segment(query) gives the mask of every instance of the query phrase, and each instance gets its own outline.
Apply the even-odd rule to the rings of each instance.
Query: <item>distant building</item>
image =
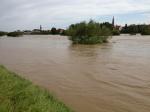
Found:
[[[32,32],[36,33],[40,33],[42,30],[42,25],[40,25],[39,29],[33,29]]]
[[[63,29],[59,29],[56,31],[60,34],[63,34],[65,30]]]
[[[119,25],[115,25],[115,20],[114,15],[112,19],[112,24],[113,28],[119,30],[120,32],[123,28],[123,27]]]
[[[39,33],[42,31],[39,29],[33,29],[32,32]]]
[[[17,30],[16,32],[21,32],[21,30]]]
[[[114,27],[114,28],[120,31],[124,28],[123,27],[118,25],[117,25],[115,26]]]
[[[25,30],[24,32],[23,30],[24,34],[31,34],[33,32],[29,30]]]

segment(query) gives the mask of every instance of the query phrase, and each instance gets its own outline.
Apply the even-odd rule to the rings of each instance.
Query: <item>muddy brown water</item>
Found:
[[[74,110],[77,112],[150,112],[150,36],[121,36],[112,38],[109,43],[101,45],[73,45],[68,41],[67,37],[55,36],[26,36],[19,38],[0,38],[0,64],[2,64],[26,78],[43,87],[49,90]]]

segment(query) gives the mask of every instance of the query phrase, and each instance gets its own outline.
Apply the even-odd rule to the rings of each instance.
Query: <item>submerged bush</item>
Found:
[[[22,36],[23,34],[23,32],[11,32],[7,34],[7,36],[16,37]]]
[[[6,32],[0,31],[0,36],[3,36],[7,34]]]
[[[67,30],[67,34],[69,35],[69,39],[73,41],[74,44],[95,44],[107,42],[107,40],[109,37],[110,35],[111,37],[111,33],[110,29],[109,29],[104,26],[102,26],[98,23],[91,20],[91,21],[87,23],[85,22],[83,22],[75,24],[70,25],[70,26]]]

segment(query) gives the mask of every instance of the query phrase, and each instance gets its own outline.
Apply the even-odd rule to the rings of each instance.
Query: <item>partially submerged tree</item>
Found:
[[[72,40],[73,43],[76,44],[97,44],[107,42],[107,40],[111,35],[111,30],[105,26],[103,24],[103,27],[100,23],[94,22],[92,19],[91,21],[87,23],[85,22],[83,22],[75,24],[70,25],[70,26],[67,30],[67,34],[69,35],[69,39]]]

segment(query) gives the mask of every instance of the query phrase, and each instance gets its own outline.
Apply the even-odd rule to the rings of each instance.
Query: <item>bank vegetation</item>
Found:
[[[70,25],[68,29],[67,30],[67,35],[68,35],[70,40],[75,44],[98,44],[107,42],[109,37],[112,35],[111,30],[105,25],[103,25],[99,23],[92,20],[88,22],[83,22],[75,24]]]
[[[16,74],[6,69],[5,67],[1,66],[0,67],[0,112],[72,112],[65,104],[61,102],[48,92],[47,91],[36,86],[29,81],[22,78]]]

